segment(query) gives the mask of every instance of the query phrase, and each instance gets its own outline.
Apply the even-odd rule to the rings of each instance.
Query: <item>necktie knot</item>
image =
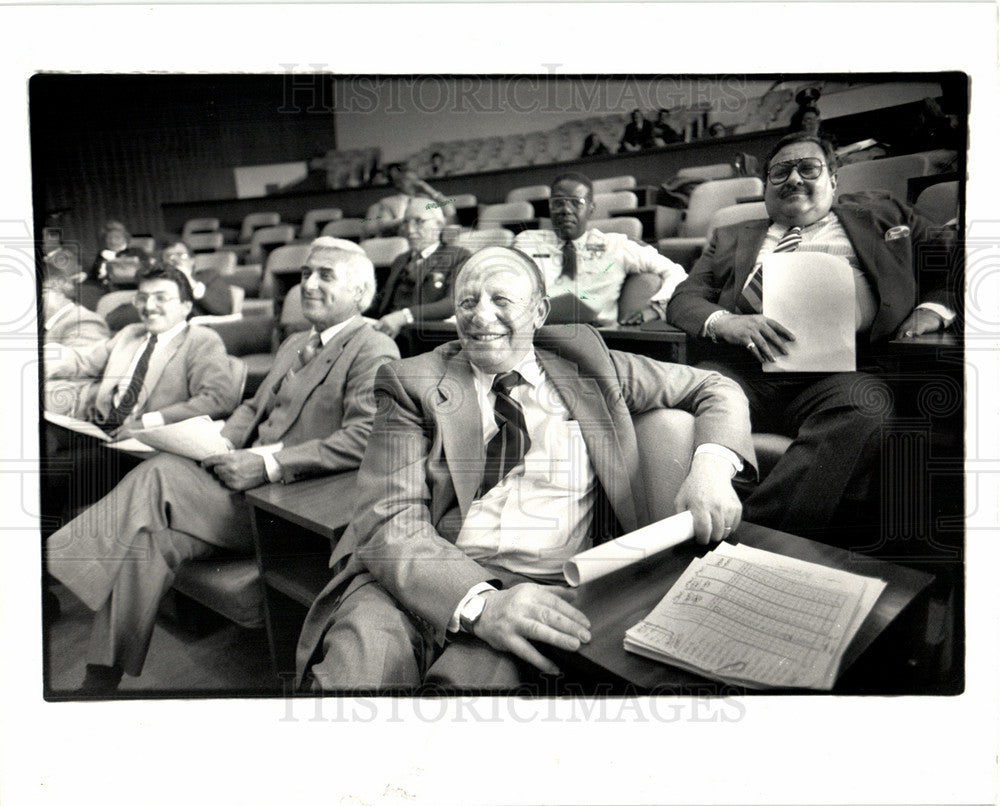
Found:
[[[523,381],[522,376],[515,370],[497,375],[494,380],[492,388],[495,393],[501,393],[509,396],[513,389]]]
[[[321,340],[319,334],[314,332],[299,351],[300,366],[304,366],[310,362],[320,350],[321,344]]]

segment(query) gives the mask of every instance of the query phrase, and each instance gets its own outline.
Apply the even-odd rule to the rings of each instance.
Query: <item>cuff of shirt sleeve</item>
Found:
[[[943,319],[943,327],[947,328],[953,323],[956,317],[956,312],[939,303],[926,302],[917,306],[917,309],[926,309],[936,314]]]
[[[410,308],[404,308],[400,311],[404,317],[407,324],[413,324],[415,320],[412,312]]]
[[[282,449],[284,443],[276,443],[271,445],[250,447],[248,450],[261,456],[265,465],[265,471],[269,482],[278,482],[282,480],[283,476],[283,472],[280,464],[273,454]]]
[[[698,446],[694,452],[694,457],[703,454],[707,454],[715,456],[728,461],[734,468],[734,477],[742,471],[744,466],[742,461],[738,454],[726,447],[715,443],[705,443]]]
[[[157,411],[142,413],[140,420],[143,428],[150,428],[159,427],[165,425],[165,421],[162,414]]]
[[[717,342],[718,340],[713,328],[714,324],[720,319],[730,315],[730,312],[723,309],[720,309],[709,315],[704,322],[701,335],[704,337],[711,338],[713,342]]]
[[[453,614],[447,628],[449,632],[456,633],[460,631],[460,615],[462,610],[468,602],[476,595],[485,591],[498,589],[488,582],[482,582],[472,587],[466,595],[460,601]]]

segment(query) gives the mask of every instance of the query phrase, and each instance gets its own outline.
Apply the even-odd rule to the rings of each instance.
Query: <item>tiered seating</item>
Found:
[[[249,243],[255,230],[265,227],[270,227],[279,225],[281,221],[279,213],[275,212],[255,212],[244,217],[238,237],[240,243]]]
[[[488,229],[505,224],[519,224],[531,221],[534,217],[533,207],[529,202],[521,201],[491,205],[484,205],[480,211],[477,229]]]
[[[633,210],[638,208],[638,199],[635,193],[628,191],[617,191],[609,193],[594,194],[593,201],[595,207],[593,215],[599,218],[609,217],[612,212],[622,210]]]
[[[885,190],[896,198],[903,201],[907,201],[908,180],[913,177],[926,176],[930,171],[929,162],[925,154],[912,154],[903,156],[858,162],[843,166],[837,171],[837,196],[862,191]]]
[[[409,247],[407,239],[403,237],[377,237],[363,240],[359,243],[376,268],[388,267],[400,255],[408,251]]]
[[[317,237],[319,229],[327,223],[331,221],[341,220],[344,216],[342,210],[338,208],[320,208],[307,211],[303,218],[301,229],[299,235],[300,239],[313,239]]]
[[[247,257],[248,263],[254,264],[263,263],[269,251],[277,245],[288,244],[295,238],[295,228],[289,224],[278,224],[280,225],[263,227],[253,232],[250,242],[250,249]]]

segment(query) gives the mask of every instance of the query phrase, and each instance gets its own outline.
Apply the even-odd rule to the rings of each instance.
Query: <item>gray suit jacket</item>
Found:
[[[202,415],[218,418],[228,415],[238,404],[241,390],[220,335],[207,328],[189,325],[151,359],[137,403],[127,421],[134,421],[146,412],[159,411],[167,424]],[[48,374],[49,380],[91,378],[72,414],[82,419],[103,421],[111,410],[114,390],[125,375],[138,347],[146,337],[145,327],[140,324],[126,327],[109,340],[100,342],[85,350],[68,352]]]
[[[374,389],[378,405],[375,424],[359,474],[359,496],[353,521],[331,557],[331,565],[338,573],[312,606],[300,639],[298,657],[300,675],[317,649],[347,581],[366,569],[406,610],[427,624],[441,643],[456,605],[473,585],[490,579],[492,574],[454,545],[482,478],[485,458],[480,411],[475,394],[471,367],[458,342],[451,342],[427,354],[385,365],[379,371]],[[675,407],[695,414],[695,445],[711,442],[729,447],[754,466],[747,401],[738,386],[721,375],[610,350],[592,327],[546,327],[535,337],[536,357],[579,425],[606,503],[595,514],[595,543],[651,522],[639,473],[639,452],[630,416],[656,408]]]
[[[286,380],[290,369],[298,365],[298,352],[308,338],[309,332],[294,333],[280,347],[272,367],[253,399],[244,402],[229,418],[221,433],[237,447],[247,447],[260,437],[259,428],[272,416],[279,389],[290,383],[283,391],[288,400],[284,410],[270,421],[266,439],[270,442],[282,442],[284,447],[274,455],[282,468],[285,483],[311,476],[357,468],[364,453],[375,409],[372,385],[377,368],[387,360],[399,358],[398,348],[389,337],[376,331],[360,317],[331,339],[303,370]]]

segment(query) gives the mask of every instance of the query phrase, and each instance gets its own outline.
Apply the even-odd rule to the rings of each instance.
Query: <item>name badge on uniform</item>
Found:
[[[886,242],[909,237],[910,233],[910,227],[903,225],[890,228],[885,234],[884,239]]]

